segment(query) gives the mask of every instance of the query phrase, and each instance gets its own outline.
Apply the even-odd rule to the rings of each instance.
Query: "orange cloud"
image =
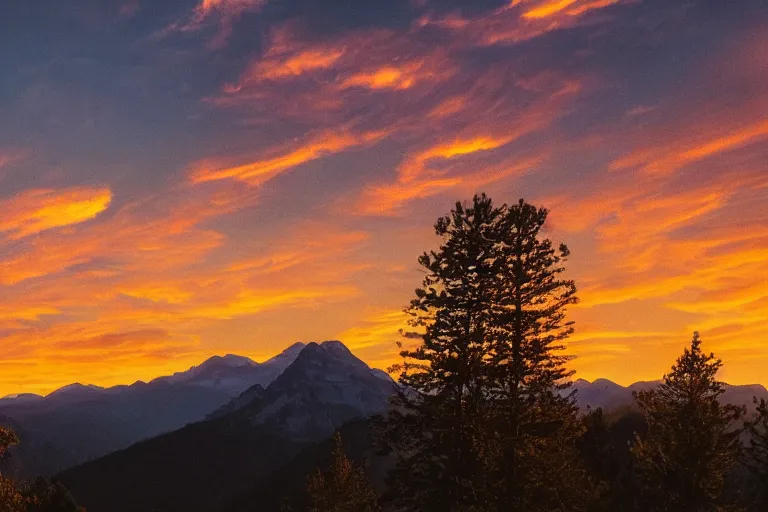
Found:
[[[174,22],[154,34],[152,38],[161,39],[173,34],[197,31],[207,25],[210,18],[214,18],[219,26],[217,33],[209,43],[209,47],[216,49],[223,47],[232,33],[235,23],[242,14],[251,11],[258,11],[266,4],[268,0],[201,0],[192,12],[191,16],[187,16],[185,21]],[[121,15],[133,16],[139,6],[135,4],[128,3],[123,5],[120,11]]]
[[[249,71],[247,80],[260,80],[264,79],[275,80],[292,77],[297,77],[307,72],[329,69],[344,55],[345,50],[336,48],[318,49],[313,48],[295,54],[291,54],[284,58],[268,56]],[[239,89],[230,89],[229,92],[235,92]]]
[[[27,307],[8,309],[0,308],[0,321],[15,320],[38,320],[41,316],[52,315],[56,315],[60,313],[59,309],[43,306],[33,306],[31,307]]]
[[[485,12],[470,18],[464,18],[454,14],[438,17],[424,16],[419,23],[419,27],[435,26],[452,32],[462,43],[481,46],[510,45],[537,38],[552,31],[577,25],[585,13],[621,3],[622,0],[511,0],[510,3],[489,13]]]
[[[523,11],[522,17],[531,20],[548,18],[562,14],[570,16],[578,16],[590,10],[602,8],[619,3],[620,0],[550,0],[534,2],[523,0],[513,0],[511,6],[520,5],[537,4]]]
[[[342,257],[359,248],[361,244],[369,240],[369,235],[361,231],[345,231],[316,223],[308,223],[293,230],[287,238],[271,244],[269,254],[254,256],[234,262],[227,267],[230,272],[246,273],[250,275],[257,274],[261,275],[266,274],[282,273],[288,270],[306,267],[313,263],[337,261]]]
[[[552,1],[546,1],[535,7],[525,11],[523,14],[523,18],[536,19],[549,17],[559,13],[576,3],[579,0],[556,0]],[[512,5],[521,3],[520,0],[515,0]]]
[[[305,145],[288,151],[278,156],[270,157],[247,164],[222,168],[214,167],[209,163],[200,163],[192,173],[191,178],[194,183],[199,183],[227,179],[232,179],[244,182],[252,186],[260,185],[279,174],[300,165],[326,156],[344,151],[352,147],[377,141],[384,133],[369,133],[361,134],[325,132],[319,135]]]
[[[316,289],[270,290],[261,290],[257,291],[247,290],[240,293],[232,301],[222,305],[204,306],[199,306],[184,314],[188,317],[222,320],[232,319],[239,316],[252,315],[280,307],[290,307],[300,305],[310,305],[353,297],[357,294],[356,288],[349,286],[338,286],[334,287],[324,287]]]
[[[664,174],[673,172],[683,167],[716,155],[748,146],[760,142],[768,137],[768,120],[763,120],[744,127],[739,128],[726,135],[699,141],[691,144],[681,151],[678,147],[655,147],[638,150],[611,163],[611,169],[616,170],[638,168],[646,172],[656,174]]]
[[[445,103],[438,104],[437,110],[450,117],[459,111],[470,118],[471,122],[462,133],[449,142],[440,141],[407,157],[398,168],[395,182],[391,184],[378,184],[367,187],[356,203],[356,213],[367,215],[391,215],[398,212],[400,207],[411,200],[429,197],[461,185],[482,186],[504,178],[525,173],[542,162],[542,155],[519,154],[513,159],[506,157],[493,161],[493,151],[502,149],[526,135],[541,130],[566,111],[566,103],[582,90],[580,84],[551,75],[535,77],[528,83],[517,86],[531,91],[538,96],[537,100],[521,109],[518,105],[504,105],[495,94],[497,88],[501,91],[505,86],[494,73],[479,79],[475,86],[483,94],[471,95],[464,99],[453,97],[450,102],[462,106],[445,108]],[[493,103],[492,114],[476,117],[472,112],[488,108],[487,103]],[[468,157],[478,159],[488,155],[489,160],[479,164]],[[515,118],[517,123],[511,128],[507,123],[508,118]]]
[[[340,86],[341,88],[354,87],[366,87],[372,89],[407,89],[412,86],[415,80],[411,73],[403,71],[394,67],[389,66],[370,72],[360,73],[344,80]]]
[[[238,14],[248,10],[258,9],[268,2],[265,0],[202,0],[202,2],[198,5],[197,10],[200,16],[206,16],[216,11],[223,11],[232,14]]]
[[[356,72],[341,81],[339,88],[344,89],[352,87],[360,87],[375,90],[406,90],[419,83],[444,81],[456,72],[443,56],[433,55],[426,59],[418,59],[398,65],[389,63],[377,68]]]
[[[330,124],[349,124],[351,118],[363,125],[366,120],[360,118],[359,106],[366,104],[367,94],[374,93],[382,97],[380,101],[395,101],[395,95],[399,97],[400,103],[393,103],[393,108],[401,107],[403,98],[411,98],[411,94],[426,96],[430,90],[454,76],[458,69],[448,50],[426,44],[420,40],[418,32],[400,32],[382,29],[353,31],[336,38],[320,41],[308,40],[302,37],[302,32],[294,23],[287,23],[271,31],[266,51],[250,63],[237,81],[224,87],[221,95],[211,100],[216,104],[230,108],[244,108],[258,112],[268,110],[271,114],[288,118],[317,119],[317,127],[326,127]],[[390,130],[394,125],[405,124],[408,120],[394,118],[394,109],[387,109],[392,115],[369,119],[366,130]],[[419,103],[418,98],[412,98],[414,104]]]
[[[386,30],[353,32],[340,39],[316,43],[301,40],[297,37],[295,27],[289,24],[272,31],[270,39],[270,45],[264,55],[252,62],[236,84],[225,88],[225,93],[239,93],[250,87],[258,87],[269,81],[285,82],[308,79],[318,82],[315,86],[325,88],[327,94],[354,87],[401,90],[409,88],[418,82],[439,80],[450,76],[456,71],[442,50],[432,48],[417,52],[413,51],[418,42],[410,40],[409,36]]]
[[[154,302],[164,302],[170,304],[181,304],[187,302],[192,296],[191,292],[182,290],[171,286],[167,287],[154,284],[147,283],[141,286],[123,289],[119,290],[121,294],[130,297],[147,300]]]
[[[231,212],[248,204],[249,194],[229,189],[229,201],[216,202],[216,192],[212,189],[209,196],[191,196],[183,191],[167,192],[161,196],[145,198],[122,206],[108,217],[101,216],[86,224],[81,223],[108,204],[109,192],[105,191],[81,195],[79,191],[58,195],[34,193],[20,196],[25,199],[18,210],[25,214],[14,218],[32,218],[32,221],[16,222],[13,233],[35,231],[37,236],[27,238],[7,248],[0,266],[0,284],[11,285],[31,279],[57,274],[87,263],[100,262],[91,269],[111,274],[113,267],[120,271],[159,271],[176,268],[188,262],[193,261],[221,245],[223,237],[214,231],[200,229],[197,225],[205,219]],[[64,235],[58,230],[41,228],[60,226],[66,219],[68,227]],[[37,197],[43,199],[42,206],[36,202]]]
[[[369,188],[359,202],[359,212],[366,214],[385,214],[390,213],[403,203],[416,198],[431,196],[443,190],[457,186],[463,182],[463,178],[459,176],[449,177],[441,176],[439,172],[426,174],[426,166],[428,162],[435,160],[448,160],[470,154],[498,148],[508,143],[511,139],[495,139],[491,137],[476,137],[471,139],[457,140],[450,143],[438,145],[420,152],[409,158],[404,163],[398,170],[398,179],[395,184]]]
[[[111,202],[112,196],[109,189],[74,188],[65,190],[32,190],[21,193],[9,199],[0,202],[0,208],[4,213],[0,223],[0,232],[8,233],[9,238],[14,240],[26,237],[50,229],[62,227],[80,223],[94,218],[106,209]]]

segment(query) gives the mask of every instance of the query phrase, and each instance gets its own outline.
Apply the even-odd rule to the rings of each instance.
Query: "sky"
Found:
[[[0,4],[0,393],[47,392],[71,382],[119,385],[183,370],[214,354],[237,353],[262,361],[294,342],[340,339],[369,364],[383,368],[395,361],[403,311],[423,277],[416,258],[440,243],[431,226],[457,202],[484,191],[499,203],[523,199],[551,210],[545,236],[569,245],[568,275],[577,281],[581,303],[569,311],[577,329],[568,346],[577,378],[608,378],[622,384],[660,378],[696,330],[725,364],[720,378],[735,384],[768,383],[768,8],[763,0],[475,0],[74,0],[55,2],[28,0]]]

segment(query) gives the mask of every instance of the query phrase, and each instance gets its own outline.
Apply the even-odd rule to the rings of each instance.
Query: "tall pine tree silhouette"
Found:
[[[480,511],[485,510],[579,510],[584,493],[583,471],[578,468],[575,441],[581,430],[573,398],[565,391],[570,373],[563,368],[567,359],[559,352],[572,327],[565,319],[565,308],[576,301],[574,283],[560,278],[567,247],[553,248],[551,241],[539,237],[548,212],[521,201],[513,206],[495,206],[486,195],[477,195],[470,206],[458,203],[449,216],[439,219],[434,228],[443,241],[439,250],[424,254],[419,261],[427,273],[408,310],[413,326],[425,329],[419,347],[401,352],[405,362],[398,366],[403,391],[396,398],[384,441],[398,453],[398,467],[391,473],[392,495],[400,510]]]
[[[493,385],[491,389],[495,424],[493,449],[495,502],[497,510],[522,511],[581,510],[590,497],[585,474],[580,467],[576,442],[583,431],[573,393],[568,392],[572,372],[564,368],[569,358],[563,354],[564,342],[573,331],[572,323],[566,320],[567,307],[577,302],[575,283],[563,277],[563,264],[570,253],[566,245],[555,247],[551,241],[541,236],[549,211],[520,201],[504,210],[499,229],[499,278],[494,289],[491,337]]]
[[[400,507],[406,510],[479,510],[487,498],[482,442],[489,405],[487,397],[490,380],[490,338],[488,333],[498,270],[498,230],[502,212],[486,195],[477,195],[468,207],[458,202],[449,216],[438,219],[434,230],[443,240],[439,250],[423,254],[418,260],[427,273],[408,309],[413,327],[425,329],[422,344],[415,349],[401,352],[406,362],[394,369],[401,371],[400,381],[404,390],[395,399],[395,408],[390,414],[389,443],[396,448],[399,459],[397,467],[391,474],[392,494]]]
[[[700,335],[695,332],[691,344],[678,359],[657,389],[637,393],[637,402],[645,414],[649,426],[646,439],[637,439],[632,449],[641,489],[640,501],[642,510],[655,511],[705,511],[728,510],[722,495],[727,475],[737,462],[740,451],[739,431],[735,423],[742,418],[745,412],[741,407],[720,404],[719,399],[724,391],[723,384],[715,377],[723,363],[712,354],[702,352]]]

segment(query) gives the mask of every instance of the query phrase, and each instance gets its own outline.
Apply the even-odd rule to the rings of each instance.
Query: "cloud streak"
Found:
[[[112,195],[109,189],[74,188],[65,190],[30,190],[0,202],[0,209],[4,212],[3,217],[0,221],[0,232],[4,232],[12,240],[16,240],[48,230],[81,223],[94,218],[107,209],[112,199]]]

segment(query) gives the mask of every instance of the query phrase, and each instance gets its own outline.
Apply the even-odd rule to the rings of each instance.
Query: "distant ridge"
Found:
[[[0,398],[0,402],[6,400],[6,401],[25,402],[32,402],[45,399],[42,395],[31,393],[21,393],[19,394],[13,394]]]
[[[581,409],[594,408],[612,409],[634,405],[635,401],[633,393],[652,389],[658,386],[662,381],[639,381],[625,387],[604,378],[600,378],[590,382],[584,379],[578,379],[573,383],[573,387],[576,391],[576,400]],[[768,389],[759,384],[743,385],[731,385],[725,384],[723,394],[721,398],[721,402],[745,406],[749,409],[754,408],[753,397],[768,399]]]
[[[139,380],[129,385],[122,384],[109,387],[103,387],[91,384],[74,383],[63,386],[45,395],[30,393],[11,394],[1,398],[0,400],[33,400],[72,393],[111,392],[123,390],[128,388],[160,382],[167,382],[171,383],[195,380],[207,375],[213,376],[218,372],[228,369],[260,367],[266,365],[276,370],[272,372],[264,372],[274,378],[278,375],[272,375],[279,369],[286,368],[306,345],[302,342],[296,342],[275,356],[261,363],[255,361],[245,356],[230,353],[223,356],[215,355],[210,357],[198,365],[192,366],[188,370],[177,372],[171,375],[157,377],[147,382]]]
[[[23,435],[23,442],[14,452],[13,469],[17,471],[17,476],[48,475],[126,447],[139,441],[178,429],[190,423],[204,419],[207,415],[226,404],[253,386],[266,387],[288,367],[305,346],[298,342],[264,363],[257,363],[249,358],[233,354],[214,356],[187,370],[146,382],[138,381],[128,385],[120,385],[107,388],[79,383],[64,386],[45,396],[20,394],[0,399],[0,425],[11,426]]]

